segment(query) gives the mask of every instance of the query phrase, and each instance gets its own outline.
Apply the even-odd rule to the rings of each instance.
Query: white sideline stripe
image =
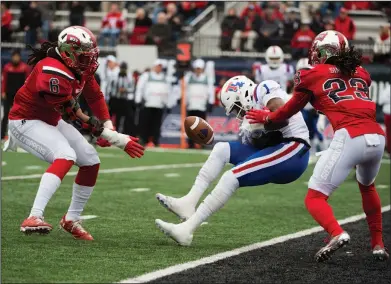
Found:
[[[187,163],[183,164],[167,164],[147,166],[141,166],[122,168],[104,169],[99,171],[99,174],[113,173],[134,172],[140,171],[157,170],[172,169],[183,168],[187,168],[200,167],[204,164],[202,163]],[[26,175],[14,176],[2,177],[0,181],[14,180],[37,179],[42,177],[42,174],[33,174],[31,175]],[[77,172],[76,171],[72,171],[67,174],[67,176],[76,176]]]
[[[203,265],[211,263],[247,252],[284,242],[294,239],[310,235],[319,232],[323,231],[323,227],[318,226],[309,229],[271,239],[271,240],[256,243],[246,246],[229,251],[202,258],[197,260],[172,266],[167,268],[144,274],[134,278],[131,278],[120,281],[119,283],[142,283],[154,280],[173,274],[197,267]],[[361,214],[352,216],[338,221],[342,225],[349,223],[355,222],[365,218],[365,214]],[[382,207],[382,212],[390,211],[390,204],[389,206]]]

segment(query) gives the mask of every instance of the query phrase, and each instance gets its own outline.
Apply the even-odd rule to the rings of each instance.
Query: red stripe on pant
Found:
[[[387,147],[386,148],[388,153],[391,154],[391,115],[389,114],[384,114],[384,121],[386,129],[386,143]]]
[[[241,167],[240,166],[232,171],[234,172],[232,173],[236,174],[243,171],[248,169],[254,167],[273,161],[278,159],[286,155],[294,150],[298,147],[300,143],[296,142],[291,146],[287,148],[287,149],[280,153],[276,155],[266,159],[248,164]]]

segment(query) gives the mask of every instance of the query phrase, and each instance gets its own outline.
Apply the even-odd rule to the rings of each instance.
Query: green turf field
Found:
[[[94,242],[75,241],[69,234],[55,229],[48,236],[26,236],[19,232],[20,223],[28,216],[39,182],[39,178],[33,178],[18,180],[11,178],[2,181],[2,282],[36,282],[40,283],[55,282],[114,282],[175,264],[188,261],[249,244],[312,227],[316,225],[304,208],[303,199],[306,193],[306,184],[312,172],[312,165],[299,181],[286,185],[273,185],[240,189],[225,207],[211,218],[208,224],[200,228],[195,235],[193,246],[188,248],[180,247],[157,230],[154,224],[155,217],[170,221],[178,221],[175,217],[158,204],[155,198],[157,192],[179,196],[185,194],[191,186],[200,164],[208,157],[204,154],[160,153],[147,151],[144,158],[140,160],[128,159],[122,152],[114,150],[101,150],[102,170],[125,168],[123,172],[117,173],[106,171],[100,175],[95,191],[85,210],[83,215],[97,215],[97,218],[84,221],[85,226],[95,238]],[[3,153],[2,177],[42,174],[47,165],[29,154],[22,153]],[[356,184],[351,177],[330,199],[338,219],[361,213],[361,198]],[[67,209],[71,198],[73,176],[69,176],[64,179],[63,183],[46,209],[45,220],[57,226],[60,219]],[[377,182],[383,205],[389,205],[390,164],[388,159],[382,166]],[[148,168],[147,166],[166,165],[176,164],[175,168],[157,167]],[[149,188],[149,191],[135,192],[133,188]],[[136,171],[130,171],[131,167],[141,167]],[[183,167],[177,164],[188,164]]]

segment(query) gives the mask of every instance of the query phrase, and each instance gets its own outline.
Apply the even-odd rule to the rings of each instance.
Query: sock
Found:
[[[81,213],[83,212],[84,208],[90,197],[92,193],[95,186],[100,164],[96,164],[96,165],[80,167],[73,186],[72,200],[65,219],[69,221],[75,221],[80,220]]]
[[[47,204],[60,185],[63,178],[70,169],[74,162],[69,160],[61,159],[56,159],[51,165],[43,175],[39,186],[33,206],[30,213],[29,217],[33,216],[42,217]]]
[[[232,172],[233,171],[227,171],[221,178],[217,185],[212,191],[204,200],[199,206],[194,214],[185,222],[180,224],[185,226],[192,232],[202,224],[210,216],[215,212],[222,208],[239,186],[239,182]]]
[[[309,188],[308,192],[305,198],[305,204],[307,209],[312,216],[319,224],[321,226],[328,232],[330,236],[334,237],[342,233],[343,230],[338,223],[333,213],[331,206],[327,203],[328,196],[318,191]]]
[[[203,194],[212,182],[216,179],[223,169],[226,164],[229,163],[230,151],[230,147],[228,143],[220,142],[215,145],[212,151],[207,160],[202,167],[199,172],[191,189],[188,194],[181,198],[184,199],[195,207]]]
[[[369,228],[371,236],[371,246],[372,248],[377,245],[384,247],[383,239],[382,234],[382,223],[381,202],[374,183],[368,186],[366,186],[358,182],[362,198],[362,206],[367,218],[366,218]]]

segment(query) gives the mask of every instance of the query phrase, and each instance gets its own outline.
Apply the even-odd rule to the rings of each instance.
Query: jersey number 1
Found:
[[[335,79],[330,79],[326,81],[323,85],[323,90],[328,92],[328,97],[336,104],[344,100],[353,100],[356,98],[352,95],[340,95],[338,94],[347,90],[347,86],[345,81],[339,78],[333,78]],[[351,88],[356,88],[354,95],[358,98],[366,101],[370,101],[369,94],[369,89],[366,83],[363,79],[357,78],[351,78],[348,83]]]

